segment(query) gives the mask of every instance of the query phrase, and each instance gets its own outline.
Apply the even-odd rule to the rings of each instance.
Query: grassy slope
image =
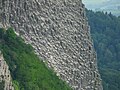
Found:
[[[66,83],[59,79],[53,71],[47,68],[43,62],[39,60],[39,59],[34,53],[33,48],[29,45],[25,44],[23,40],[20,37],[16,36],[16,35],[12,29],[13,28],[9,28],[7,31],[1,28],[0,31],[0,49],[2,52],[4,56],[4,57],[8,64],[10,68],[11,73],[16,90],[71,90]]]

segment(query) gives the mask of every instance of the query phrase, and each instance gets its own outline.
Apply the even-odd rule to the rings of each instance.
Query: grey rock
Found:
[[[35,50],[35,53],[46,62],[49,67],[54,69],[54,70],[61,79],[65,81],[75,90],[102,90],[101,80],[97,67],[96,58],[96,54],[93,47],[93,43],[90,35],[90,31],[89,27],[85,13],[85,8],[81,0],[0,0],[0,19],[2,24],[4,28],[12,27],[15,29],[16,33],[20,33],[19,34],[26,42],[27,43],[31,44]]]
[[[0,50],[0,82],[4,81],[4,90],[14,90],[14,87],[13,86],[11,77],[9,67],[4,59],[2,54]]]

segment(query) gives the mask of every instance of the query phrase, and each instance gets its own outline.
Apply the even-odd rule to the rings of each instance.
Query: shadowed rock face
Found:
[[[0,17],[3,27],[10,27],[8,26],[14,27],[15,31],[21,36],[25,39],[25,41],[33,46],[37,55],[47,62],[48,66],[54,69],[54,70],[60,78],[64,80],[75,90],[102,90],[101,81],[100,76],[97,69],[96,58],[96,53],[94,52],[92,40],[91,40],[89,28],[85,14],[85,10],[84,6],[81,1],[82,0],[0,0]]]

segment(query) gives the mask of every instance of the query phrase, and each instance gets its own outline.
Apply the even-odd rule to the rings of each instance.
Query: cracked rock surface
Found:
[[[0,0],[0,23],[1,21],[3,27],[13,27],[17,33],[25,39],[25,41],[33,46],[37,55],[47,62],[47,65],[54,70],[61,79],[65,81],[75,90],[102,90],[101,80],[97,67],[96,58],[96,54],[93,47],[93,43],[91,39],[89,27],[85,13],[85,8],[81,0]]]

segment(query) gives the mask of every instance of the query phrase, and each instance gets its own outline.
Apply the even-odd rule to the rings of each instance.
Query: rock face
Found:
[[[44,62],[47,62],[48,66],[54,69],[54,70],[60,78],[64,80],[75,90],[102,90],[102,88],[100,76],[98,72],[96,61],[96,54],[93,48],[93,44],[91,39],[90,32],[87,20],[85,13],[85,8],[81,0],[0,0],[0,20],[4,28],[5,27],[13,27],[18,34],[24,38],[26,42],[30,44],[34,47],[36,54],[45,60]]]
[[[11,79],[11,77],[8,65],[7,64],[3,57],[3,56],[0,51],[0,90],[14,90]]]

